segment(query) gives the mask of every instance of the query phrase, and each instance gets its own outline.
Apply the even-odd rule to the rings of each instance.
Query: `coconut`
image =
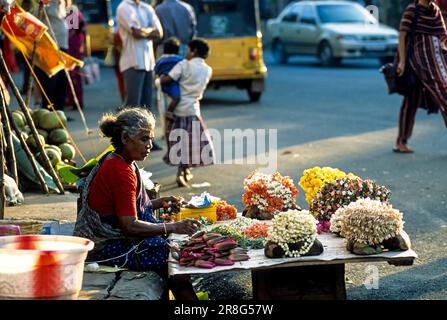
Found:
[[[32,114],[32,118],[36,126],[40,128],[40,123],[41,119],[45,114],[49,114],[51,112],[47,109],[36,109]]]
[[[52,166],[55,167],[56,165],[62,161],[61,158],[60,154],[55,150],[52,148],[48,148],[46,149],[45,150],[45,154],[46,153],[49,159]],[[39,152],[36,156],[38,160],[41,164],[43,163],[43,159],[40,153]]]
[[[60,110],[56,111],[56,112],[61,120],[64,126],[67,127],[67,118],[64,112],[65,111]]]
[[[44,149],[46,150],[49,149],[55,150],[60,156],[61,157],[62,157],[62,153],[61,149],[57,146],[53,145],[45,145]]]
[[[59,147],[62,153],[62,160],[73,160],[75,156],[75,148],[71,145],[67,143],[66,143],[59,145]]]
[[[51,144],[58,145],[65,143],[68,141],[68,134],[66,130],[62,129],[56,129],[52,131],[51,131],[49,135],[49,141]]]
[[[14,122],[19,129],[20,130],[24,130],[25,128],[25,119],[22,113],[18,111],[14,111],[13,113],[12,111],[12,118]]]
[[[37,130],[39,134],[40,135],[44,137],[45,141],[45,143],[48,143],[48,136],[49,136],[48,132],[42,129],[37,129]]]
[[[50,131],[59,128],[61,128],[61,124],[59,122],[55,113],[51,112],[52,113],[47,113],[41,116],[41,117],[39,120],[39,127],[46,130]]]
[[[31,135],[27,138],[26,142],[29,148],[32,150],[36,151],[37,149],[37,145],[36,140],[35,140],[33,135]],[[42,145],[45,145],[45,138],[41,135],[39,135],[39,139]]]

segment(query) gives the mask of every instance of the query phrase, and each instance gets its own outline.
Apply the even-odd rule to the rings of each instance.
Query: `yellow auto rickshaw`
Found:
[[[91,52],[98,54],[105,54],[110,47],[112,42],[115,22],[114,21],[114,15],[112,9],[112,5],[116,9],[121,0],[76,0],[75,2],[81,11],[87,23],[87,32],[89,36]]]
[[[251,102],[259,101],[265,88],[265,80],[267,73],[267,69],[263,60],[262,37],[260,27],[259,0],[187,0],[194,8],[197,18],[197,36],[207,39],[211,48],[211,52],[207,62],[213,69],[213,76],[208,88],[218,89],[223,86],[235,86],[240,89],[247,90]]]

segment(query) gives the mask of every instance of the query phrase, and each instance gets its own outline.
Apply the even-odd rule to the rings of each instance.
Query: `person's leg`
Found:
[[[151,111],[152,109],[152,84],[153,86],[152,79],[152,71],[146,72],[145,70],[144,75],[143,85],[141,89],[141,106],[143,106],[146,108]]]
[[[186,175],[185,171],[187,167],[184,165],[180,164],[178,168],[176,179],[176,180],[178,187],[185,187],[189,188],[190,186],[187,181],[185,177],[186,177]]]
[[[399,118],[399,123],[398,138],[397,138],[395,151],[406,152],[412,152],[412,150],[407,147],[408,141],[412,134],[414,126],[417,109],[417,101],[416,96],[412,95],[404,98],[400,111]]]
[[[180,275],[168,278],[168,287],[172,292],[176,300],[182,301],[187,300],[198,300],[197,296],[192,285],[191,280],[189,275]]]
[[[148,72],[144,71],[143,85],[141,89],[141,101],[140,105],[146,108],[150,111],[152,111],[152,87],[153,83],[152,78],[152,71]],[[153,144],[152,151],[158,151],[162,150],[162,147],[154,140],[153,139],[152,146]]]
[[[124,71],[123,75],[126,97],[124,102],[124,106],[141,106],[141,102],[142,90],[144,84],[144,80],[145,72],[141,70],[138,70],[131,68]]]
[[[63,110],[63,109],[65,105],[65,101],[67,94],[68,83],[67,76],[64,70],[63,70],[53,77],[54,99],[53,104],[54,102],[55,109],[59,110]]]

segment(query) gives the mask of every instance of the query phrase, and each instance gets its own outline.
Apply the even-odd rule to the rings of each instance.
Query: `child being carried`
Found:
[[[179,55],[180,48],[181,42],[175,37],[171,37],[166,40],[163,45],[163,54],[158,60],[155,66],[155,72],[158,77],[169,74],[176,64],[184,59],[183,57]],[[181,98],[180,86],[178,81],[173,81],[166,84],[161,84],[162,92],[166,94],[171,100],[168,106],[168,110],[169,112],[165,114],[168,118],[172,118],[168,115],[173,112],[179,103]]]

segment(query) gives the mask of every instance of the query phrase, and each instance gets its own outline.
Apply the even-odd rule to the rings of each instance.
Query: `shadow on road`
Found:
[[[433,262],[417,266],[395,274],[384,277],[379,279],[379,289],[375,290],[374,289],[368,290],[363,285],[348,289],[348,293],[349,299],[382,299],[386,300],[403,299],[409,300],[426,299],[445,299],[445,297],[437,296],[433,298],[430,294],[446,292],[447,288],[447,275],[446,270],[447,258],[443,258]]]

